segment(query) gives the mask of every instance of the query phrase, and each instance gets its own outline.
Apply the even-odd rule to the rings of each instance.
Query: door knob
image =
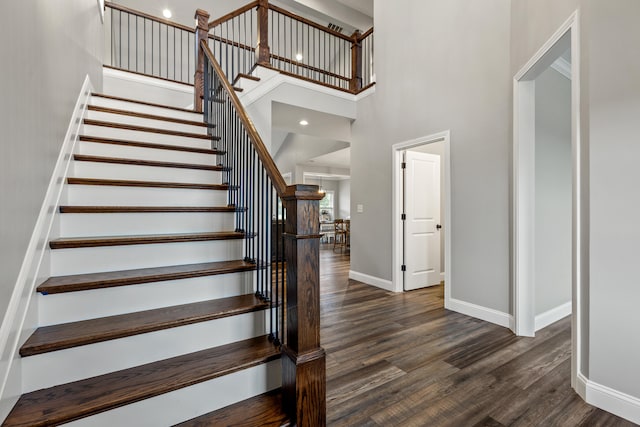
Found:
[[[442,228],[443,227],[439,224],[437,224],[436,227],[438,230]]]

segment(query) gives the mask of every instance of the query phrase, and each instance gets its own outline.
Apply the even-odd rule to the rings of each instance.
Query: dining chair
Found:
[[[333,250],[335,251],[336,247],[346,248],[347,235],[347,231],[345,225],[344,219],[334,219],[334,245]]]

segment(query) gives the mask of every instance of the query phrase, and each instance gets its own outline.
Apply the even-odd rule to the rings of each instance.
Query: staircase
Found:
[[[187,110],[99,94],[92,95],[58,214],[59,237],[49,241],[51,277],[37,287],[38,327],[21,347],[23,394],[2,426],[46,426],[66,424],[77,426],[121,426],[288,425],[288,418],[282,411],[280,351],[268,338],[269,304],[255,295],[254,282],[256,264],[243,260],[243,245],[248,236],[234,227],[234,215],[244,208],[227,205],[228,186],[222,183],[222,171],[218,159],[227,153],[213,150],[202,115]]]

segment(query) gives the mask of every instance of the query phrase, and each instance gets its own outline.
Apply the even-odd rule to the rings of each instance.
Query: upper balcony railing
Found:
[[[226,15],[207,23],[207,45],[232,84],[243,74],[249,74],[259,65],[276,70],[284,74],[356,94],[374,83],[373,45],[373,28],[361,35],[358,31],[350,35],[343,34],[262,0],[256,0]],[[196,48],[197,44],[195,29],[106,1],[106,36],[105,65],[116,68],[188,84],[196,84],[194,77],[197,66]]]
[[[193,84],[196,64],[195,36],[194,29],[171,21],[160,18],[110,2],[105,2],[106,9],[105,18],[105,26],[106,30],[105,41],[106,47],[105,52],[104,65],[114,68],[151,76],[181,83]]]

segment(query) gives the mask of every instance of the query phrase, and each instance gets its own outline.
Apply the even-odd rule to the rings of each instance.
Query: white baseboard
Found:
[[[36,285],[49,275],[47,260],[45,256],[47,252],[49,237],[54,225],[55,215],[76,144],[91,92],[93,90],[89,76],[86,76],[76,103],[53,173],[19,272],[5,316],[0,327],[0,420],[4,420],[21,392],[20,360],[18,353],[21,337],[27,328],[34,328],[28,316]]]
[[[512,316],[506,313],[467,302],[451,298],[445,303],[445,308],[469,316],[505,327],[510,328],[511,326],[511,320]]]
[[[584,391],[585,399],[587,403],[606,411],[626,419],[636,424],[640,424],[640,399],[602,385],[588,379],[581,374],[578,374],[578,387],[577,392]]]
[[[350,270],[349,273],[349,279],[356,280],[364,283],[370,285],[378,287],[391,292],[395,292],[395,289],[391,281],[387,280]]]
[[[572,302],[570,301],[566,303],[535,316],[535,331],[542,329],[558,321],[571,314],[572,310]]]

